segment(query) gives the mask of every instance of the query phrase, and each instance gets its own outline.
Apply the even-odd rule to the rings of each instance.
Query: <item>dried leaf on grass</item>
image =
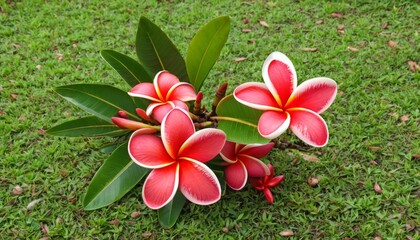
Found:
[[[410,119],[409,115],[404,115],[400,117],[400,121],[403,122],[405,122],[409,120]]]
[[[131,213],[131,217],[133,218],[137,218],[141,216],[141,213],[139,211],[135,211]]]
[[[47,224],[41,223],[40,226],[42,231],[45,235],[49,235],[49,229]]]
[[[300,156],[305,160],[312,162],[320,162],[320,159],[317,157],[310,155],[302,153],[300,153]]]
[[[294,232],[290,230],[288,230],[280,232],[280,235],[284,237],[294,236]]]
[[[409,66],[410,71],[415,72],[419,70],[420,70],[420,66],[415,62],[410,60],[410,61],[407,62]]]
[[[347,47],[347,49],[353,52],[357,52],[360,50],[357,48],[351,47]]]
[[[23,192],[23,190],[21,186],[17,185],[13,188],[13,189],[11,193],[11,194],[16,196],[22,194]]]
[[[376,146],[370,146],[368,147],[371,151],[376,152],[382,149],[380,148],[382,147]]]
[[[260,25],[266,28],[269,28],[269,26],[265,21],[261,20],[259,22]]]
[[[392,48],[395,48],[396,46],[396,42],[391,40],[389,41],[388,42],[388,46]]]
[[[38,198],[40,199],[36,199],[30,202],[27,206],[27,210],[33,210],[33,209],[35,206],[36,205],[41,201],[42,201],[42,198]]]
[[[236,58],[235,57],[234,62],[239,62],[244,61],[247,59],[244,57],[238,57],[240,58]]]
[[[335,12],[331,14],[331,17],[335,18],[339,18],[343,17],[343,13],[339,12]]]
[[[148,238],[152,236],[152,233],[150,232],[143,232],[142,235],[142,237],[147,239]]]
[[[316,48],[302,48],[302,51],[307,52],[315,52],[319,50]]]
[[[318,177],[309,177],[307,180],[308,185],[312,187],[316,187],[318,184],[320,180]]]
[[[380,186],[377,182],[375,182],[373,187],[375,192],[379,194],[382,193],[382,190]]]
[[[121,223],[120,222],[118,219],[114,219],[114,220],[109,221],[109,224],[116,226],[117,226]]]

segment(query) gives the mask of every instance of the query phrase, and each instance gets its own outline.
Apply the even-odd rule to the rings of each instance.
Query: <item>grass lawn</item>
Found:
[[[0,3],[0,239],[164,239],[272,239],[281,238],[281,231],[293,231],[292,239],[324,238],[329,239],[419,239],[420,223],[420,72],[411,61],[420,64],[419,34],[420,4],[416,1],[334,1],[330,3],[316,0],[280,1],[137,1],[19,1],[5,0]],[[90,180],[107,155],[97,150],[111,139],[62,138],[46,135],[44,131],[58,123],[87,115],[51,91],[54,87],[74,83],[105,83],[129,90],[122,79],[100,57],[99,50],[109,48],[135,57],[135,35],[140,16],[146,16],[162,28],[184,55],[190,40],[198,29],[213,18],[229,14],[232,24],[228,42],[203,88],[205,95],[210,95],[221,82],[229,82],[228,93],[245,81],[262,81],[261,68],[266,57],[273,51],[282,51],[292,60],[296,68],[299,82],[318,76],[328,76],[339,83],[339,93],[333,105],[322,115],[329,126],[330,140],[326,147],[319,149],[311,148],[303,153],[319,158],[319,162],[304,160],[296,149],[275,150],[264,160],[275,165],[277,175],[285,174],[285,181],[274,191],[275,205],[268,205],[262,194],[249,187],[239,192],[228,190],[222,200],[210,206],[186,205],[177,224],[171,229],[161,229],[156,212],[147,208],[141,201],[141,186],[137,187],[119,201],[107,207],[92,211],[83,210],[82,199]],[[321,180],[316,188],[307,184],[308,177],[316,177]],[[289,132],[281,137],[297,144],[303,144]],[[30,211],[26,208],[35,199],[41,199]],[[135,211],[142,213],[137,219],[130,216]],[[373,190],[375,182],[380,186],[382,192]],[[245,61],[233,61],[243,57]]]

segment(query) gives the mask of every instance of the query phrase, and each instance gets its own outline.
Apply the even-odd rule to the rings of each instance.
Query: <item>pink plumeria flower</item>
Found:
[[[184,103],[187,101],[191,101],[196,99],[196,94],[194,88],[191,84],[184,82],[180,82],[176,76],[166,71],[160,71],[155,77],[153,83],[140,83],[133,87],[128,93],[130,96],[144,98],[152,101],[146,110],[147,115],[152,116],[156,120],[161,123],[166,114],[171,110],[176,107],[186,110],[188,110],[188,106]]]
[[[267,201],[270,203],[268,204],[273,204],[274,200],[274,198],[270,189],[275,187],[281,183],[283,181],[284,177],[283,175],[275,176],[274,178],[274,169],[272,165],[268,163],[267,167],[269,168],[269,174],[259,179],[252,179],[251,182],[254,188],[260,191],[263,191]]]
[[[179,188],[183,195],[192,202],[201,205],[206,205],[211,204],[219,200],[221,196],[221,186],[216,176],[209,167],[204,164],[214,158],[220,151],[225,143],[226,137],[225,133],[221,130],[210,128],[201,130],[196,132],[192,121],[187,112],[181,109],[175,108],[168,113],[162,121],[160,137],[153,134],[153,130],[147,129],[140,129],[133,133],[129,141],[128,151],[130,156],[135,163],[143,167],[153,169],[148,176],[144,183],[142,194],[144,202],[150,209],[158,209],[169,203],[173,198]]]
[[[227,141],[224,146],[220,154],[224,161],[228,164],[224,171],[225,171],[226,182],[229,187],[235,190],[239,190],[244,187],[249,177],[261,177],[265,176],[269,174],[269,169],[266,164],[258,159],[261,158],[268,154],[273,147],[275,143],[261,144],[251,144],[245,145]]]
[[[258,131],[264,138],[273,139],[277,137],[289,128],[296,136],[309,145],[317,147],[321,147],[327,144],[329,135],[327,126],[323,118],[319,115],[331,105],[335,98],[337,91],[337,85],[335,81],[329,78],[321,77],[310,79],[297,86],[297,78],[295,69],[289,58],[280,52],[272,52],[265,61],[263,66],[262,73],[265,84],[263,83],[253,82],[242,84],[234,90],[234,96],[236,100],[243,104],[252,108],[264,111],[259,120],[258,125]]]

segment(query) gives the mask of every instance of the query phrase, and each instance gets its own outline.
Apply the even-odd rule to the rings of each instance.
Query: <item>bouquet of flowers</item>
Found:
[[[280,52],[274,52],[267,57],[262,68],[263,82],[247,82],[235,88],[232,94],[226,96],[227,84],[223,83],[215,92],[211,106],[207,107],[202,104],[204,96],[200,90],[226,42],[230,28],[230,18],[225,16],[214,19],[199,30],[189,44],[185,60],[171,41],[161,29],[145,17],[140,18],[136,41],[137,60],[112,50],[101,50],[101,55],[121,76],[132,87],[128,93],[112,86],[97,84],[76,84],[57,87],[55,92],[92,115],[60,124],[48,130],[49,134],[63,136],[113,137],[113,143],[106,148],[113,150],[93,178],[85,195],[83,203],[85,209],[90,210],[101,208],[118,200],[145,178],[142,187],[142,197],[145,205],[158,211],[160,224],[165,227],[173,227],[186,201],[201,205],[210,205],[220,200],[227,186],[234,190],[241,190],[249,182],[258,190],[263,191],[268,202],[272,204],[274,200],[270,189],[276,186],[283,180],[283,176],[274,176],[273,166],[260,160],[273,149],[275,139],[288,129],[306,144],[316,147],[326,146],[328,139],[328,128],[320,114],[332,104],[337,92],[337,84],[329,78],[321,77],[310,79],[297,86],[296,70],[289,58]]]

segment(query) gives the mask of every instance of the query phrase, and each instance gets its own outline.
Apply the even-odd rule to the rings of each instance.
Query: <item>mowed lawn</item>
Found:
[[[416,1],[285,1],[216,1],[98,1],[28,1],[0,0],[0,239],[278,239],[287,234],[293,239],[419,239],[420,219],[420,60],[420,4]],[[65,138],[49,136],[44,132],[58,123],[85,116],[84,112],[58,96],[52,89],[57,86],[76,83],[103,83],[130,90],[121,78],[99,55],[101,49],[112,49],[135,57],[135,37],[139,16],[146,16],[165,31],[184,56],[189,42],[199,28],[212,19],[223,15],[231,16],[231,30],[228,41],[203,88],[208,108],[217,85],[229,82],[228,94],[239,84],[249,81],[262,81],[261,68],[266,57],[273,51],[283,52],[293,61],[300,83],[313,77],[324,76],[337,80],[339,91],[334,104],[322,115],[329,127],[330,141],[324,148],[274,150],[264,161],[273,163],[277,175],[284,174],[285,180],[274,191],[275,203],[269,206],[261,193],[250,187],[238,192],[228,190],[222,200],[210,206],[186,205],[173,229],[163,229],[159,224],[156,211],[148,209],[141,201],[141,184],[115,204],[98,210],[84,211],[82,204],[83,196],[91,179],[108,154],[98,150],[113,139]],[[297,145],[305,145],[288,131],[281,138]],[[318,186],[311,187],[307,182],[308,177],[319,178]],[[314,158],[303,157],[301,152]]]

